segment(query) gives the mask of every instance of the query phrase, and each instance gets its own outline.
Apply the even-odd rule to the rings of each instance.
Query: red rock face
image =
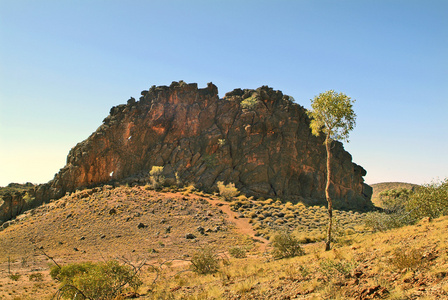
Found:
[[[325,149],[322,138],[315,138],[310,131],[308,118],[303,107],[293,103],[279,91],[264,87],[254,90],[235,90],[227,94],[223,99],[219,99],[217,88],[212,83],[203,89],[198,89],[196,84],[175,83],[168,87],[153,87],[148,91],[143,91],[140,101],[129,100],[128,104],[114,107],[104,122],[89,138],[72,149],[69,154],[66,167],[57,174],[50,186],[65,192],[84,186],[96,185],[138,174],[147,174],[152,166],[164,166],[164,175],[168,178],[174,178],[176,172],[185,183],[193,183],[205,190],[212,190],[218,181],[233,182],[243,192],[250,195],[281,198],[287,200],[309,203],[325,203],[324,191],[325,185]],[[333,151],[334,162],[333,195],[344,206],[367,204],[370,199],[369,188],[363,184],[364,169],[352,163],[350,154],[345,151],[341,143],[336,142]],[[242,101],[252,98],[254,104],[249,107]]]
[[[295,201],[301,201],[308,204],[325,204],[326,155],[322,137],[313,136],[309,128],[309,120],[303,107],[290,101],[288,96],[265,86],[254,90],[237,89],[226,94],[224,98],[219,99],[217,87],[210,83],[205,89],[198,89],[197,84],[173,83],[169,86],[152,87],[149,91],[143,91],[139,101],[130,99],[127,104],[113,107],[101,126],[88,138],[74,147],[69,153],[66,166],[48,184],[42,185],[36,189],[36,198],[44,200],[60,197],[79,188],[92,186],[141,175],[147,176],[152,166],[164,166],[164,177],[174,180],[176,172],[184,183],[192,183],[205,190],[214,190],[217,181],[233,182],[244,194]],[[360,208],[370,204],[371,188],[363,183],[366,170],[351,162],[351,155],[344,150],[341,143],[335,142],[333,149],[333,175],[331,189],[337,207]]]

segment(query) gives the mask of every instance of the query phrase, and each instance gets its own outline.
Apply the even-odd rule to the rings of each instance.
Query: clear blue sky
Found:
[[[330,88],[356,98],[357,125],[344,147],[353,155],[353,160],[367,170],[366,182],[401,181],[416,183],[428,183],[448,176],[448,1],[444,0],[328,0],[267,1],[223,0],[160,1],[40,0],[0,0],[0,187],[12,182],[46,183],[63,167],[69,150],[96,130],[113,105],[125,103],[130,96],[138,98],[141,92],[153,85],[168,85],[173,81],[197,82],[201,88],[211,81],[217,85],[221,96],[235,88],[256,88],[262,85],[268,85],[294,97],[298,103],[308,108],[312,97]]]

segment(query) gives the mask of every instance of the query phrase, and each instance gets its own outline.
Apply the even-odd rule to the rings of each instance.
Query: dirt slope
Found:
[[[204,197],[190,192],[157,192],[140,187],[124,187],[114,188],[106,187],[81,191],[40,207],[20,216],[14,224],[0,232],[0,298],[5,297],[32,295],[36,293],[42,297],[55,291],[56,283],[49,278],[47,263],[50,262],[43,252],[52,257],[60,264],[79,261],[94,261],[114,259],[122,256],[132,260],[146,259],[150,262],[162,259],[183,259],[187,257],[199,247],[209,245],[224,253],[229,247],[239,245],[257,249],[253,240],[254,233],[249,224],[243,220],[235,219],[227,204],[216,206],[220,202],[216,197],[208,195]],[[37,284],[25,277],[32,271],[44,274],[44,281],[37,283],[43,290],[35,286]],[[13,281],[8,278],[8,271],[24,275],[17,281]],[[192,234],[197,238],[187,239],[186,234]]]

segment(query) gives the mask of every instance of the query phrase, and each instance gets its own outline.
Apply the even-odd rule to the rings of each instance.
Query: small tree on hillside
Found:
[[[337,140],[348,141],[349,132],[353,129],[355,125],[356,115],[353,110],[352,106],[355,100],[342,93],[337,93],[332,90],[320,94],[311,101],[312,110],[306,112],[311,119],[310,127],[314,136],[319,136],[321,133],[325,133],[325,141],[327,156],[327,175],[325,193],[328,206],[329,221],[325,251],[330,250],[331,235],[332,227],[332,217],[333,203],[329,191],[331,180],[331,145],[333,140]]]

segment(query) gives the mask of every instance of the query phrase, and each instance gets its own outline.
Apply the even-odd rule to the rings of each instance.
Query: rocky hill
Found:
[[[18,192],[4,196],[0,208],[0,221],[5,221],[30,207],[52,199],[57,199],[74,190],[125,180],[130,183],[142,181],[153,166],[162,166],[168,183],[176,183],[176,178],[184,183],[192,183],[206,191],[215,190],[217,181],[232,182],[243,193],[260,197],[271,197],[308,204],[324,204],[325,175],[326,171],[324,138],[313,136],[309,128],[309,120],[303,107],[292,102],[290,97],[265,86],[252,90],[235,89],[220,100],[217,87],[210,82],[206,88],[200,89],[196,85],[182,82],[174,82],[169,86],[153,86],[149,91],[142,91],[139,102],[132,98],[126,104],[113,107],[101,126],[88,138],[71,149],[66,164],[49,183],[38,186],[26,192]],[[364,183],[365,170],[353,162],[350,154],[345,151],[341,143],[335,142],[333,149],[333,175],[331,190],[340,208],[361,208],[369,206],[372,189]],[[25,195],[33,200],[31,204],[23,199]]]

